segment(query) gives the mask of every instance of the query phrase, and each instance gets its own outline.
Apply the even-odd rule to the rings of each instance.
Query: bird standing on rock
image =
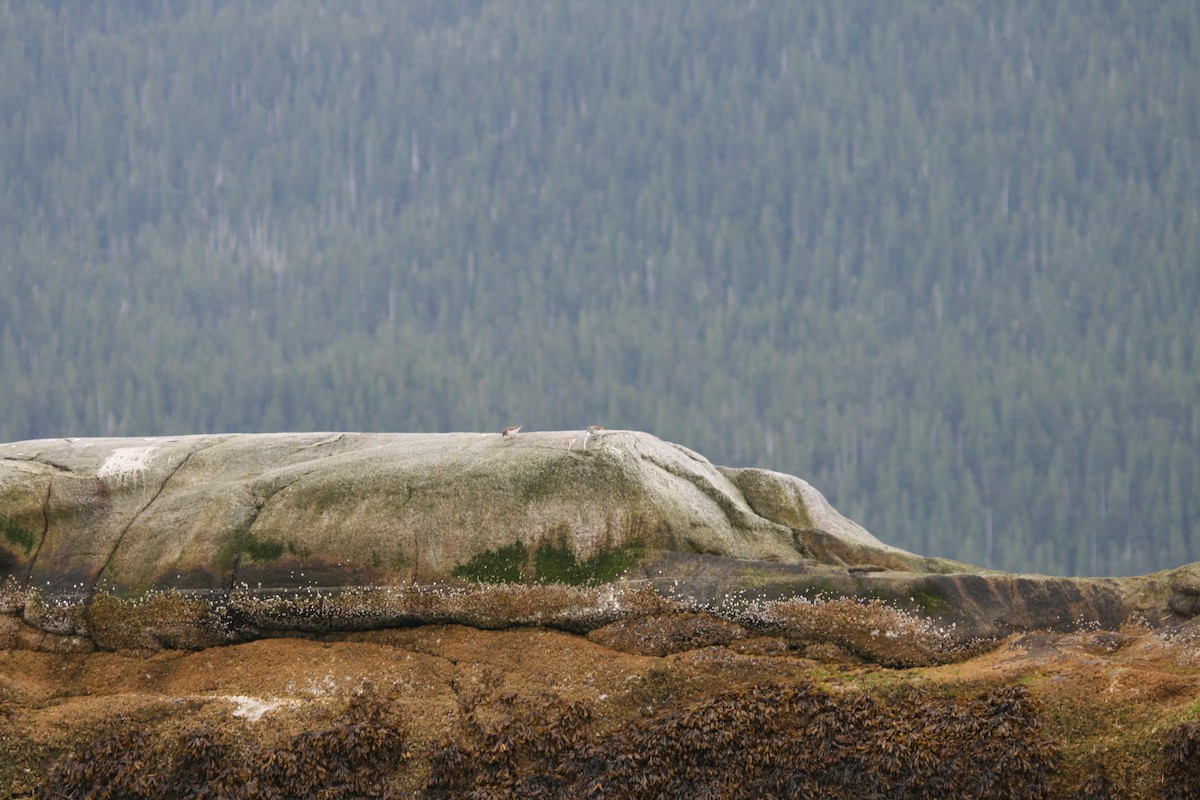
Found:
[[[598,425],[588,425],[585,431],[584,438],[584,449],[586,449],[589,438],[603,431],[607,430],[604,426]]]
[[[524,425],[514,425],[506,427],[502,431],[502,437],[506,438],[514,437]]]

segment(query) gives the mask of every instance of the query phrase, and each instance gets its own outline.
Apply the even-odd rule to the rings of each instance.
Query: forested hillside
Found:
[[[1200,559],[1200,5],[1191,0],[1085,2],[613,0],[560,3],[527,0],[32,2],[0,1],[0,438],[321,429],[425,431],[578,428],[594,423],[645,430],[692,447],[719,464],[764,466],[802,476],[887,543],[1009,570],[1088,574],[1135,574]]]

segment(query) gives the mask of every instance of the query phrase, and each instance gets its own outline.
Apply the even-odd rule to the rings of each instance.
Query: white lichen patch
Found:
[[[96,472],[98,478],[115,478],[120,484],[144,482],[145,473],[148,467],[151,454],[156,450],[158,446],[116,448]]]

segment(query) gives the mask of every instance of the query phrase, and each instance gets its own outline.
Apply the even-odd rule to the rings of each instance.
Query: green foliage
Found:
[[[520,583],[524,581],[523,570],[528,559],[528,552],[524,543],[518,540],[511,545],[482,553],[475,556],[469,561],[456,567],[452,574],[456,577],[483,583]]]
[[[917,584],[908,590],[909,597],[923,613],[934,615],[950,610],[950,604],[942,591],[934,587]]]
[[[612,581],[638,562],[644,556],[644,547],[637,543],[617,548],[602,548],[592,557],[582,562],[577,560],[565,539],[555,544],[548,542],[539,547],[534,556],[534,581],[541,583],[559,583],[571,585],[592,585]]]
[[[714,0],[523,5],[519,14],[502,2],[364,4],[334,15],[301,0],[231,1],[216,10],[191,4],[13,4],[0,27],[0,439],[243,430],[496,430],[517,420],[539,429],[577,429],[592,422],[651,431],[725,464],[763,466],[803,476],[876,535],[908,550],[1011,570],[1093,574],[1150,572],[1200,558],[1200,280],[1200,9],[1190,0],[1137,4],[731,3]]]
[[[6,515],[0,515],[0,533],[6,541],[22,550],[26,555],[30,555],[37,543],[38,536],[32,531],[20,525]]]
[[[286,543],[286,550],[291,555],[300,558],[307,558],[311,556],[311,549],[302,545],[298,545],[294,542],[290,540]]]
[[[273,561],[282,557],[286,546],[282,541],[271,538],[260,538],[250,532],[245,538],[242,545],[243,552],[250,556],[253,561]],[[289,547],[289,552],[293,549]]]
[[[269,562],[282,558],[285,552],[291,556],[303,559],[311,556],[311,549],[290,540],[286,541],[271,537],[260,537],[253,533],[247,533],[241,543],[240,551],[256,562]],[[219,551],[213,563],[218,569],[227,570],[231,568],[234,556],[239,549],[235,537],[231,537],[230,541]]]
[[[456,577],[483,583],[524,583],[580,585],[593,585],[612,581],[644,556],[644,547],[640,544],[602,549],[589,559],[579,562],[566,540],[562,539],[555,543],[545,542],[535,551],[531,565],[528,549],[523,542],[517,541],[505,547],[480,553],[467,562],[456,567],[452,574]]]

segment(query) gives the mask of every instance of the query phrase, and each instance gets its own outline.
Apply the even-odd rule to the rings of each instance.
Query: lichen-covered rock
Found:
[[[885,545],[837,513],[807,484],[779,474],[743,470],[733,479],[694,452],[639,432],[605,431],[600,433],[444,434],[270,434],[27,441],[0,446],[0,574],[55,593],[140,593],[151,589],[226,590],[242,584],[254,587],[351,586],[483,576],[521,580],[564,579],[571,583],[606,578],[631,561],[658,551],[692,552],[779,563],[798,563],[813,556],[793,534],[797,519],[855,547],[909,556]],[[793,493],[783,502],[765,502],[775,487]]]
[[[977,569],[969,565],[945,559],[922,557],[884,543],[858,524],[838,513],[819,491],[798,477],[763,469],[717,467],[741,491],[748,505],[759,515],[790,527],[798,547],[820,563],[838,565],[863,571],[882,570],[944,573]]]

